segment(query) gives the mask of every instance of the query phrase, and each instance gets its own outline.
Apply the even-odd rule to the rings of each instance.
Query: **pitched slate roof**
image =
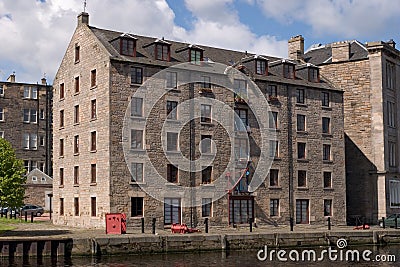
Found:
[[[304,59],[307,63],[311,63],[315,65],[319,65],[328,63],[332,63],[332,44],[328,44],[324,45],[314,45],[314,47],[305,52]],[[368,53],[366,47],[358,41],[354,40],[352,41],[348,41],[350,44],[350,61],[365,59],[368,57]]]

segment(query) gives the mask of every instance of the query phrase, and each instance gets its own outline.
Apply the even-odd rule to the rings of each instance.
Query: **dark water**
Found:
[[[74,266],[129,267],[133,266],[148,267],[183,267],[192,266],[196,267],[221,266],[237,267],[270,266],[362,266],[400,266],[400,245],[380,247],[368,246],[347,248],[342,252],[346,253],[346,249],[350,250],[357,249],[360,253],[360,261],[346,261],[345,256],[340,260],[338,251],[338,259],[335,261],[330,261],[326,253],[323,261],[317,262],[308,260],[295,262],[291,261],[286,253],[287,262],[279,261],[276,257],[276,253],[272,263],[268,258],[265,262],[257,259],[257,251],[235,251],[227,253],[219,252],[211,252],[159,255],[137,255],[119,256],[95,258],[87,257],[74,257],[70,259],[60,258],[54,260],[47,258],[40,261],[34,258],[26,259],[16,258],[12,261],[5,259],[0,259],[0,266],[25,266],[29,267],[44,266]],[[374,260],[376,255],[387,257],[392,254],[391,262],[378,262]],[[364,250],[369,250],[373,253],[368,257],[372,260],[368,262],[363,260],[361,254]],[[321,254],[322,248],[294,248],[301,253],[303,249],[311,249],[315,250],[317,254],[317,259]],[[284,249],[289,253],[292,249]]]

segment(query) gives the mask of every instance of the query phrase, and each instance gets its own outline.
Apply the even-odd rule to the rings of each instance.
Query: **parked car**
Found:
[[[385,218],[385,227],[395,228],[395,220],[397,220],[397,224],[399,228],[400,226],[400,214],[392,214]],[[379,221],[379,226],[382,227],[383,227],[383,222],[381,218]]]
[[[44,211],[43,207],[37,205],[33,205],[29,204],[23,206],[20,211],[18,210],[17,209],[17,214],[19,214],[21,210],[21,216],[25,216],[25,214],[29,215],[33,214],[35,216],[41,216],[44,212]]]

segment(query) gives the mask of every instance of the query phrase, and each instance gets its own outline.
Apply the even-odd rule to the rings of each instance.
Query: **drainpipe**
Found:
[[[293,159],[293,127],[292,122],[293,124],[292,115],[293,117],[292,104],[291,93],[290,86],[286,86],[287,96],[287,110],[288,132],[288,152],[289,164],[288,168],[289,170],[289,204],[290,226],[290,230],[293,231],[294,219],[294,206],[293,185],[293,172],[294,168]]]

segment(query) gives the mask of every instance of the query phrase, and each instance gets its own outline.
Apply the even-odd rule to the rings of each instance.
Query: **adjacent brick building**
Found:
[[[346,214],[344,158],[343,109],[343,92],[335,88],[319,75],[319,68],[309,64],[297,64],[293,61],[204,46],[195,45],[101,29],[89,25],[89,14],[81,13],[78,17],[78,24],[54,80],[54,223],[83,227],[105,227],[105,213],[123,212],[127,214],[127,227],[140,227],[140,218],[145,217],[146,225],[151,225],[151,218],[156,218],[157,227],[164,227],[177,222],[198,225],[208,216],[212,225],[230,225],[244,223],[254,217],[258,224],[288,224],[291,217],[295,223],[324,223],[329,215],[335,223],[344,223]],[[250,80],[238,79],[233,82],[235,94],[217,83],[213,77],[224,79],[224,74],[213,76],[203,73],[202,82],[182,84],[174,71],[168,71],[160,83],[166,86],[165,94],[153,107],[147,107],[143,98],[131,96],[151,77],[162,70],[184,62],[201,65],[200,61],[223,63],[239,70]],[[235,188],[228,188],[225,196],[209,204],[204,200],[205,205],[192,208],[183,206],[180,197],[172,192],[160,192],[165,198],[161,201],[152,198],[139,187],[153,186],[150,168],[143,160],[145,152],[149,155],[155,168],[165,179],[166,186],[207,187],[213,189],[214,177],[244,175]],[[181,153],[188,158],[196,158],[200,155],[199,142],[212,139],[218,151],[212,164],[200,172],[192,173],[170,164],[165,155]],[[254,192],[247,187],[260,156],[260,137],[265,128],[278,138],[270,140],[278,149],[266,157],[273,161],[270,172],[265,172],[265,181]],[[231,143],[228,135],[213,118],[217,115],[216,107],[208,103],[209,99],[219,100],[235,110],[245,127],[235,131],[235,144]],[[253,100],[248,98],[247,89],[254,81],[263,92],[262,99],[268,101],[272,112],[268,125],[259,125],[248,105]],[[182,125],[183,110],[174,111],[176,105],[194,97],[200,100],[201,117],[183,126],[180,132],[174,131],[174,127],[162,137],[160,129],[165,120],[168,125]],[[241,153],[248,148],[239,141],[241,135],[250,136],[250,152]],[[235,170],[226,170],[231,151],[234,146]],[[124,156],[123,143],[129,143],[128,157]],[[205,141],[202,151],[211,150],[209,141]],[[123,127],[130,127],[128,136],[122,135]],[[152,88],[147,86],[147,97],[152,98]],[[128,106],[128,123],[123,123]],[[162,151],[162,142],[166,142],[167,152]]]
[[[346,136],[346,166],[347,210],[349,222],[353,222],[357,218],[364,217],[368,223],[376,223],[379,218],[399,212],[400,204],[399,141],[399,96],[397,92],[399,88],[399,74],[400,52],[395,48],[395,44],[392,40],[388,42],[370,42],[363,44],[357,41],[346,41],[323,45],[315,45],[304,54],[304,39],[300,36],[290,39],[289,53],[292,59],[314,64],[320,67],[321,74],[338,87],[344,90],[344,125]]]

